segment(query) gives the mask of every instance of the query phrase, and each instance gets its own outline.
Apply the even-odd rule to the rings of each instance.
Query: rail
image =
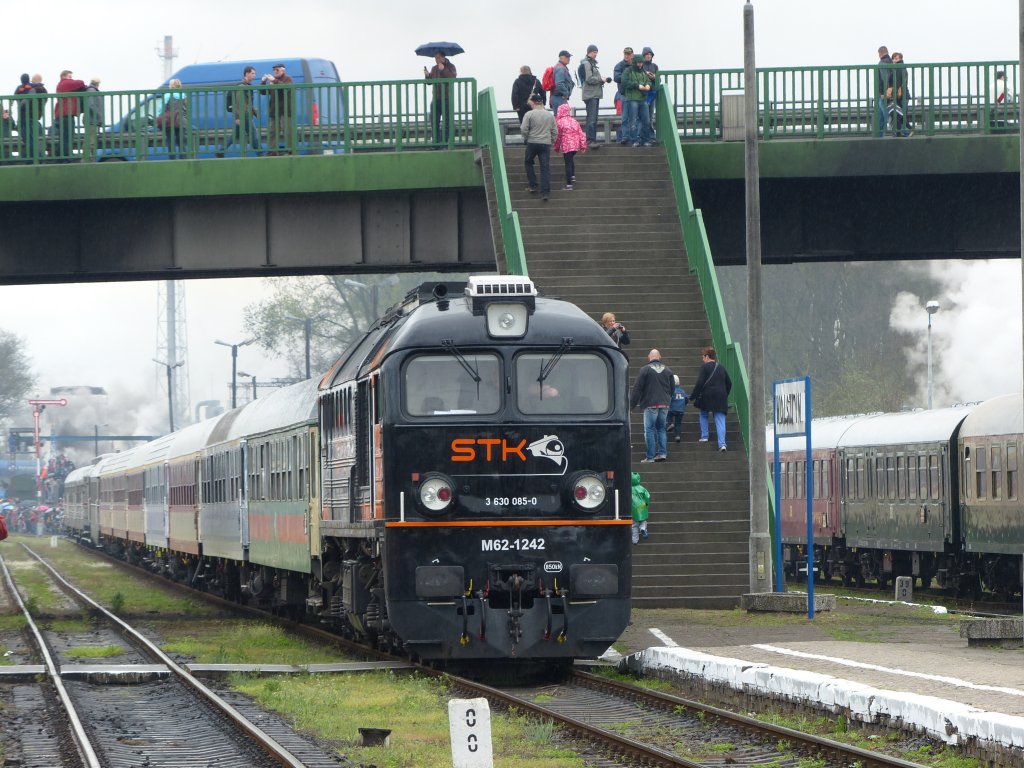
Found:
[[[0,98],[0,164],[49,163],[87,160],[142,160],[274,154],[317,154],[457,148],[479,145],[477,82],[470,77],[447,80],[411,80],[297,84],[289,86],[209,86],[174,89],[33,94]],[[896,106],[903,110],[914,132],[924,135],[985,135],[1017,132],[1020,120],[1020,67],[1016,60],[917,64],[758,68],[758,129],[762,140],[868,137],[878,134]],[[673,95],[667,114],[675,115],[675,130],[683,141],[742,140],[741,94],[745,86],[742,68],[714,70],[661,70],[662,91]],[[502,141],[518,142],[518,120],[502,110],[497,120]],[[880,72],[906,83],[902,93],[887,100],[880,90]],[[621,119],[607,108],[598,116],[603,134],[609,138]],[[256,110],[251,122],[237,117],[248,105]]]
[[[478,108],[478,135],[481,146],[489,151],[492,169],[492,178],[507,270],[510,274],[528,276],[528,271],[518,214],[512,208],[503,148],[504,140],[500,127],[493,88],[486,88],[480,94]]]

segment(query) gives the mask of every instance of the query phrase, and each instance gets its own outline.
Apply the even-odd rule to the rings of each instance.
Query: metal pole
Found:
[[[237,370],[237,354],[239,345],[234,344],[231,345],[232,357],[232,381],[231,385],[232,403],[232,409],[236,408],[237,404],[237,392],[236,388]]]
[[[1019,174],[1019,193],[1021,209],[1021,220],[1022,224],[1021,235],[1022,289],[1022,298],[1024,298],[1024,174]],[[1019,18],[1019,67],[1018,72],[1024,72],[1024,0],[1019,0],[1018,14]],[[1019,168],[1024,170],[1024,121],[1018,121],[1020,133],[1019,150]],[[1022,335],[1022,363],[1024,363],[1024,335]],[[1022,557],[1022,579],[1024,579],[1024,557]],[[1024,301],[1022,301],[1022,311],[1024,311]],[[1024,320],[1024,313],[1021,318]]]
[[[308,380],[311,376],[310,350],[312,319],[310,318],[305,318],[304,322],[305,344],[305,378]],[[255,377],[254,380],[254,400],[255,398]]]
[[[175,429],[174,424],[174,403],[172,377],[172,366],[168,364],[166,367],[167,371],[168,400],[169,416],[169,433],[173,433]]]
[[[252,399],[255,400],[257,399],[257,379],[255,375],[252,375]],[[309,377],[307,374],[307,380]]]
[[[932,333],[931,329],[932,323],[932,315],[929,311],[928,317],[927,338],[927,406],[930,411],[933,407],[933,381],[932,358]]]
[[[747,366],[749,381],[749,438],[750,451],[748,459],[750,496],[749,588],[752,593],[771,591],[772,559],[767,520],[768,502],[765,462],[766,448],[764,423],[765,419],[761,271],[761,238],[759,190],[758,133],[758,85],[755,65],[754,24],[753,5],[748,1],[744,6],[745,173],[748,330]]]
[[[33,406],[35,451],[37,470],[37,503],[41,503],[41,453],[40,430],[39,426],[40,418],[40,410],[38,405]]]

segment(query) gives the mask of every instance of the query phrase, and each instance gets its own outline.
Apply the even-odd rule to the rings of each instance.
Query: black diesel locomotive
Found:
[[[617,638],[629,620],[631,567],[629,435],[626,360],[596,322],[570,303],[539,296],[526,278],[483,276],[461,283],[426,283],[387,313],[323,376],[316,396],[307,384],[297,385],[219,416],[214,424],[193,425],[155,448],[105,460],[68,478],[69,525],[114,549],[177,577],[290,614],[304,613],[350,635],[432,660],[514,659],[556,661],[601,654]]]

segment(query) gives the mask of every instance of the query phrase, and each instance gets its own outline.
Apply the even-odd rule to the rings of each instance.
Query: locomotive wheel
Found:
[[[878,588],[881,590],[885,590],[887,588],[889,581],[889,577],[885,574],[880,574],[877,579]]]

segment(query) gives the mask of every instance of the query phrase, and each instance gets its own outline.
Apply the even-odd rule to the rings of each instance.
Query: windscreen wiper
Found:
[[[541,399],[543,399],[543,384],[546,378],[550,375],[552,371],[566,351],[573,345],[573,337],[563,337],[562,341],[560,346],[553,356],[542,366],[537,380],[539,384]]]
[[[481,383],[481,378],[477,370],[467,359],[463,354],[455,345],[453,339],[441,339],[441,348],[453,355],[462,367],[470,376],[477,385]]]

